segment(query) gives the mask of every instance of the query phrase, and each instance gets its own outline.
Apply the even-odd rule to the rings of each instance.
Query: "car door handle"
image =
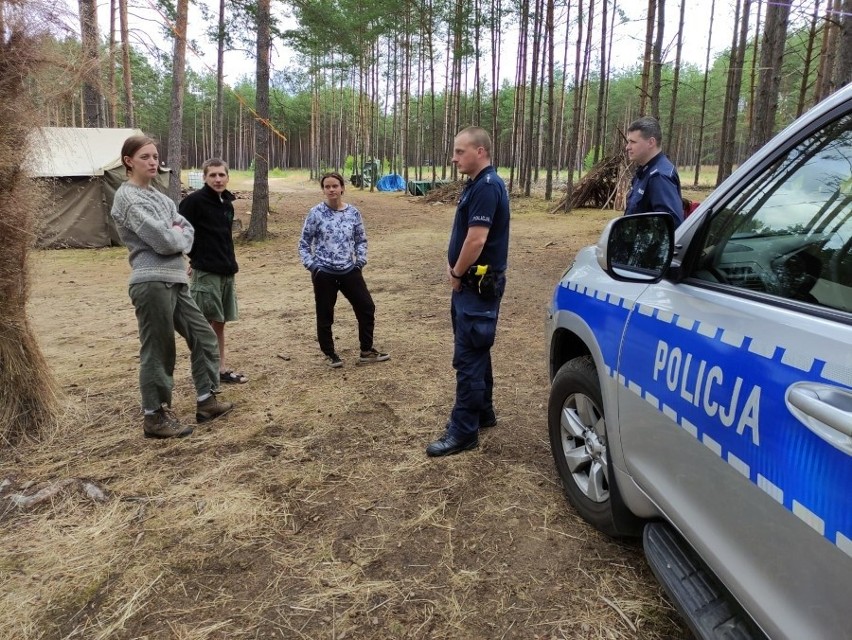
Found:
[[[788,408],[795,417],[817,435],[852,456],[852,391],[840,387],[819,383],[802,382],[793,384],[788,388],[785,399]]]

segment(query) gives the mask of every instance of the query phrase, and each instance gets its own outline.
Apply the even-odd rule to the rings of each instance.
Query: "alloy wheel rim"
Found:
[[[609,500],[609,474],[607,460],[607,449],[605,423],[601,410],[591,398],[584,394],[576,393],[565,399],[560,416],[560,424],[562,451],[566,463],[576,485],[587,498],[596,503],[601,503]]]

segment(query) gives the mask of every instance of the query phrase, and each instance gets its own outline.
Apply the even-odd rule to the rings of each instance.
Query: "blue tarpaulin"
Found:
[[[404,191],[406,187],[404,179],[398,174],[389,174],[380,178],[376,184],[376,188],[380,191]]]

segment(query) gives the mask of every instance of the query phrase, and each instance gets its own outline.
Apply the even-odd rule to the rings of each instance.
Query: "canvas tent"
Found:
[[[28,175],[42,183],[48,192],[48,204],[40,222],[38,245],[44,247],[101,247],[121,243],[109,214],[116,189],[127,178],[119,156],[122,143],[130,136],[143,134],[138,129],[78,128],[47,128],[35,129],[30,138],[26,168]],[[168,169],[163,169],[154,185],[164,192],[168,186]]]

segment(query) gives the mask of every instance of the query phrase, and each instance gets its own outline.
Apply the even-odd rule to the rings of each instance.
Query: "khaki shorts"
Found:
[[[190,293],[204,316],[208,321],[225,322],[231,322],[238,320],[238,308],[234,276],[229,276],[210,273],[197,269],[193,269],[190,284]]]

